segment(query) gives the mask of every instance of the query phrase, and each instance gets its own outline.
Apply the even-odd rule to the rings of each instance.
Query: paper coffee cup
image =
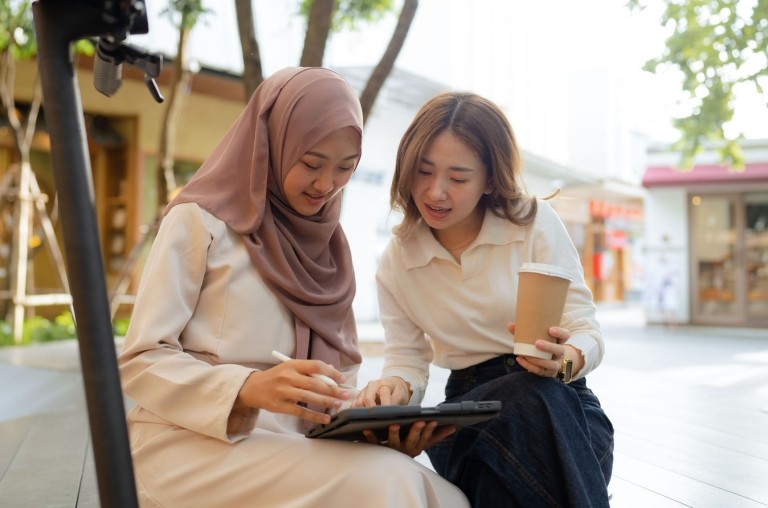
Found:
[[[534,345],[535,341],[541,339],[554,343],[555,339],[547,332],[551,326],[559,326],[562,316],[568,290],[572,277],[568,271],[559,266],[537,263],[524,263],[519,271],[516,316],[515,315],[514,351],[516,355],[530,356],[551,360],[552,354],[538,350]]]

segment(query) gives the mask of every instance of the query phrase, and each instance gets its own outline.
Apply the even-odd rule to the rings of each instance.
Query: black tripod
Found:
[[[145,81],[154,97],[163,101],[153,78],[159,74],[162,63],[161,58],[122,43],[129,33],[146,33],[148,27],[144,0],[35,0],[33,8],[38,50],[37,56],[50,135],[53,170],[58,193],[62,228],[80,355],[101,504],[105,507],[134,507],[138,506],[111,320],[111,316],[101,255],[85,129],[80,98],[70,48],[74,41],[90,37],[99,37],[94,70],[94,86],[105,95],[112,95],[119,87],[122,62],[139,67],[145,72]]]

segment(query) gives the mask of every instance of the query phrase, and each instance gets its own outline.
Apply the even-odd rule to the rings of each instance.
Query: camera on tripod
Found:
[[[122,64],[125,62],[138,68],[144,72],[144,81],[153,98],[158,102],[162,102],[163,98],[154,79],[159,75],[162,68],[162,56],[146,52],[141,49],[123,42],[129,34],[144,34],[148,32],[148,21],[145,1],[139,0],[87,0],[102,10],[102,20],[106,25],[106,33],[100,35],[96,44],[96,54],[94,62],[94,87],[102,94],[109,97],[115,94],[122,84]]]
[[[146,2],[139,0],[89,0],[89,2],[102,9],[102,18],[110,27],[114,27],[114,33],[110,35],[117,41],[124,40],[128,34],[144,34],[148,33],[148,21],[146,9]]]

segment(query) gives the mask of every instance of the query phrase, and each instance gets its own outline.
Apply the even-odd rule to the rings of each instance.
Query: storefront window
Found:
[[[746,217],[745,238],[745,263],[747,283],[747,304],[746,311],[748,319],[768,319],[768,193],[750,193],[745,196],[745,213]]]
[[[693,305],[694,321],[704,323],[731,323],[737,325],[763,325],[768,323],[768,192],[753,192],[749,193],[711,195],[705,194],[691,196],[692,252],[695,283]]]
[[[691,198],[694,250],[695,261],[694,265],[697,269],[698,295],[698,315],[708,316],[714,319],[730,317],[734,315],[736,307],[736,277],[735,273],[736,233],[733,197],[719,196],[704,195]]]

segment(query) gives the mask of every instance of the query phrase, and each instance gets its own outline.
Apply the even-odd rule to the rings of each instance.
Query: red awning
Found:
[[[695,184],[713,184],[759,182],[768,183],[768,161],[759,163],[749,163],[745,165],[744,171],[735,171],[724,165],[713,164],[707,165],[697,165],[691,170],[684,170],[669,166],[653,166],[647,168],[642,180],[642,186],[647,187],[684,186]]]

